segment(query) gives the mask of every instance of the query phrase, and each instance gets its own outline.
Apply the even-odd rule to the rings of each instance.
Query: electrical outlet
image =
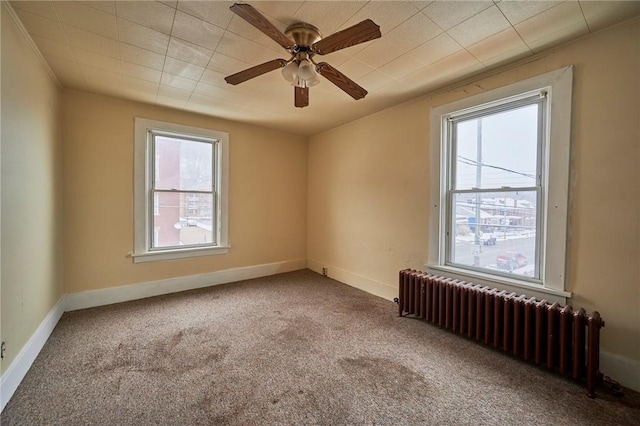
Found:
[[[4,359],[5,357],[6,346],[6,342],[2,341],[0,345],[0,359]]]
[[[324,276],[328,276],[328,271],[326,267],[323,267],[322,270],[322,275]]]

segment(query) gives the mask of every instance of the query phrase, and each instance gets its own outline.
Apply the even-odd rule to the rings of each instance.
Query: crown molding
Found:
[[[11,5],[7,0],[1,0],[2,5],[13,20],[20,32],[31,48],[36,57],[47,72],[52,80],[59,89],[63,89],[63,86],[47,62],[32,38]]]

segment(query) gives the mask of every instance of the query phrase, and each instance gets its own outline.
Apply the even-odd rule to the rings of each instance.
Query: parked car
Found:
[[[527,260],[525,256],[520,253],[514,252],[508,252],[497,255],[496,260],[496,264],[499,269],[504,269],[509,271],[513,271],[515,269],[523,267],[527,265]]]
[[[493,233],[483,233],[480,237],[480,241],[481,241],[483,245],[488,246],[497,244],[496,243],[496,238]]]

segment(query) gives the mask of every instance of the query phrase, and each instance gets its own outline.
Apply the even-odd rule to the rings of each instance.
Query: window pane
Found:
[[[539,105],[533,104],[468,120],[454,122],[454,146],[456,158],[455,189],[518,187],[536,187]]]
[[[455,193],[452,197],[451,235],[449,240],[450,252],[450,263],[486,269],[490,272],[498,271],[530,277],[539,278],[539,272],[536,247],[537,236],[536,215],[536,191],[514,191],[497,193]]]
[[[155,136],[155,159],[154,188],[168,190],[172,189],[181,190],[211,191],[213,187],[212,172],[212,143],[199,142],[162,136]]]
[[[157,192],[154,195],[154,211],[158,212],[153,218],[154,239],[152,243],[153,248],[201,245],[210,245],[216,242],[214,238],[214,227],[216,222],[214,212],[214,194],[179,192],[175,193]]]

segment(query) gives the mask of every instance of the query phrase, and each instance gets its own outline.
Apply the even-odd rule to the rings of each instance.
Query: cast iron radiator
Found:
[[[599,368],[599,335],[604,323],[597,311],[587,315],[584,309],[574,311],[571,306],[564,307],[556,303],[551,304],[546,301],[506,292],[484,286],[413,270],[402,270],[399,275],[399,316],[408,314],[435,324],[523,359],[577,379],[586,378],[588,396],[594,398],[596,385],[602,378]]]

